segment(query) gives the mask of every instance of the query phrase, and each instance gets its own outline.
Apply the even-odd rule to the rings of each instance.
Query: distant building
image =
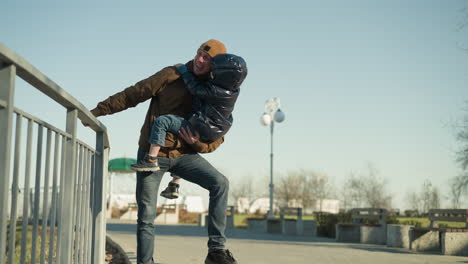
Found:
[[[239,198],[237,202],[237,208],[236,208],[239,213],[249,213],[253,214],[256,213],[265,214],[270,210],[269,198],[259,198],[251,203],[247,198]],[[340,201],[333,199],[325,199],[317,202],[310,208],[306,208],[302,211],[306,214],[311,214],[319,211],[331,213],[339,213],[340,207]],[[290,200],[287,205],[287,207],[296,207],[303,208],[302,201],[298,200]],[[274,205],[274,209],[276,212],[279,208],[276,199]]]
[[[167,199],[164,204],[177,204],[182,208],[186,209],[188,212],[192,212],[201,213],[206,211],[205,206],[204,208],[202,197],[200,196],[181,196],[177,199],[172,199],[174,200]]]
[[[250,202],[248,198],[242,197],[237,200],[236,209],[238,213],[249,213],[250,206]]]
[[[250,212],[248,213],[254,214],[256,213],[265,214],[269,211],[270,207],[270,199],[268,198],[258,198],[252,203],[248,211]],[[273,209],[274,211],[278,210],[278,207],[276,201],[275,200]]]
[[[332,213],[336,214],[339,213],[340,206],[340,202],[339,200],[331,199],[323,199],[325,200],[317,201],[314,209],[316,209],[313,211],[318,211]]]
[[[198,196],[182,196],[177,199],[169,200],[171,199],[161,199],[164,204],[178,204],[182,208],[186,209],[189,212],[197,212],[201,213],[206,211],[205,207],[203,203],[202,197]],[[112,197],[112,207],[117,208],[126,208],[130,206],[128,205],[136,204],[136,198],[134,194],[114,194]]]

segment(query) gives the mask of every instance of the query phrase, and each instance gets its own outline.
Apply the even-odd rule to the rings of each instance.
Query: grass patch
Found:
[[[429,227],[430,223],[430,222],[429,218],[425,217],[397,217],[398,224],[410,225],[414,225],[418,227]],[[465,223],[461,222],[454,222],[438,221],[439,227],[444,228],[465,228]]]
[[[19,264],[21,259],[22,238],[23,234],[23,229],[21,221],[18,221],[15,230],[15,239],[14,262],[15,264]],[[32,263],[32,242],[33,226],[28,224],[26,234],[26,251],[25,257],[26,263]],[[40,262],[41,255],[42,233],[42,226],[38,225],[37,234],[35,255],[35,259],[36,263]],[[46,262],[48,262],[50,239],[50,229],[47,227],[45,242],[45,258]],[[56,248],[56,244],[57,236],[55,230],[54,235],[54,249]],[[9,259],[7,254],[6,259],[6,263],[8,263]],[[7,236],[7,244],[9,243]],[[55,255],[52,257],[55,259]],[[6,253],[8,254],[8,250]],[[55,254],[55,250],[53,253]]]
[[[234,219],[234,226],[237,227],[242,228],[246,228],[247,226],[247,219],[250,218],[257,218],[261,219],[266,217],[265,215],[245,214],[235,214]],[[305,215],[304,217],[303,215],[303,220],[315,220],[315,217],[311,215]],[[285,215],[285,219],[297,219],[297,215]],[[278,215],[274,215],[276,216],[274,217],[279,219],[281,217]]]
[[[429,219],[426,217],[397,217],[395,224],[410,225],[414,225],[418,227],[429,227],[430,223]],[[265,215],[243,214],[235,214],[234,221],[234,227],[247,228],[247,218],[265,218]],[[439,227],[444,228],[465,228],[465,223],[461,222],[453,222],[439,221]],[[302,220],[316,220],[313,215],[304,215]],[[286,215],[284,219],[297,219],[297,216],[293,215]],[[275,215],[275,218],[279,218],[279,215]]]

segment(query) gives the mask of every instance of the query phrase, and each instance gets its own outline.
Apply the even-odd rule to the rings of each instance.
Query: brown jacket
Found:
[[[99,103],[91,112],[96,116],[103,116],[119,112],[145,101],[151,99],[150,105],[143,125],[141,131],[139,141],[139,146],[143,151],[148,152],[150,144],[149,143],[150,132],[154,121],[158,116],[168,114],[173,114],[185,117],[192,111],[192,100],[191,96],[179,74],[176,72],[175,67],[170,66],[163,69],[150,77],[135,84]],[[161,149],[158,155],[163,157],[176,158],[186,154],[194,153],[198,152],[205,153],[214,151],[225,140],[222,138],[210,143],[196,142],[190,145],[172,133],[167,133],[165,144]],[[193,68],[189,62],[189,69]]]

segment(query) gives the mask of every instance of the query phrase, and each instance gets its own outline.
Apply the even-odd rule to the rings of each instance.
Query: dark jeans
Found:
[[[138,206],[137,245],[137,264],[143,264],[152,263],[151,260],[153,256],[154,244],[154,222],[156,215],[156,206],[159,193],[159,187],[162,177],[165,172],[171,172],[190,182],[197,184],[209,191],[209,210],[208,231],[208,249],[223,249],[226,239],[224,233],[226,225],[226,213],[229,185],[229,180],[211,165],[211,164],[198,154],[190,154],[175,159],[163,158],[158,158],[159,164],[161,170],[153,173],[149,172],[137,172],[136,198]],[[140,150],[138,152],[138,161],[144,158],[145,153]]]

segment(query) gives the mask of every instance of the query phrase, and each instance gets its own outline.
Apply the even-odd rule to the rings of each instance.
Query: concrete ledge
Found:
[[[230,215],[226,216],[226,228],[234,228],[234,217],[233,215]]]
[[[387,241],[387,233],[386,226],[369,226],[364,225],[360,226],[360,243],[369,244],[374,244],[385,245]]]
[[[432,252],[436,251],[440,252],[439,231],[418,230],[417,228],[412,228],[410,231],[410,249],[416,251],[432,251]]]
[[[263,233],[267,232],[267,224],[265,219],[255,218],[248,218],[247,221],[248,227],[246,228],[250,231],[257,232],[263,232]]]
[[[207,222],[208,220],[207,218],[208,214],[206,213],[200,213],[198,216],[198,226],[202,227],[207,226]]]
[[[361,232],[360,225],[358,224],[339,223],[335,225],[336,232],[336,236],[335,240],[338,242],[347,242],[360,243]]]
[[[317,222],[314,220],[304,220],[303,223],[303,231],[302,235],[307,236],[317,236]]]
[[[442,254],[444,255],[467,256],[468,256],[468,233],[466,232],[442,232],[441,235],[441,242]]]
[[[386,242],[387,246],[391,247],[404,248],[409,249],[410,247],[410,229],[415,226],[407,225],[395,225],[389,224],[391,225],[387,225],[387,240]]]
[[[267,219],[266,222],[266,229],[268,233],[282,233],[282,221],[279,219]]]
[[[303,230],[298,230],[297,227],[298,223],[296,220],[290,219],[286,219],[282,221],[282,233],[286,235],[301,235],[301,231]]]

